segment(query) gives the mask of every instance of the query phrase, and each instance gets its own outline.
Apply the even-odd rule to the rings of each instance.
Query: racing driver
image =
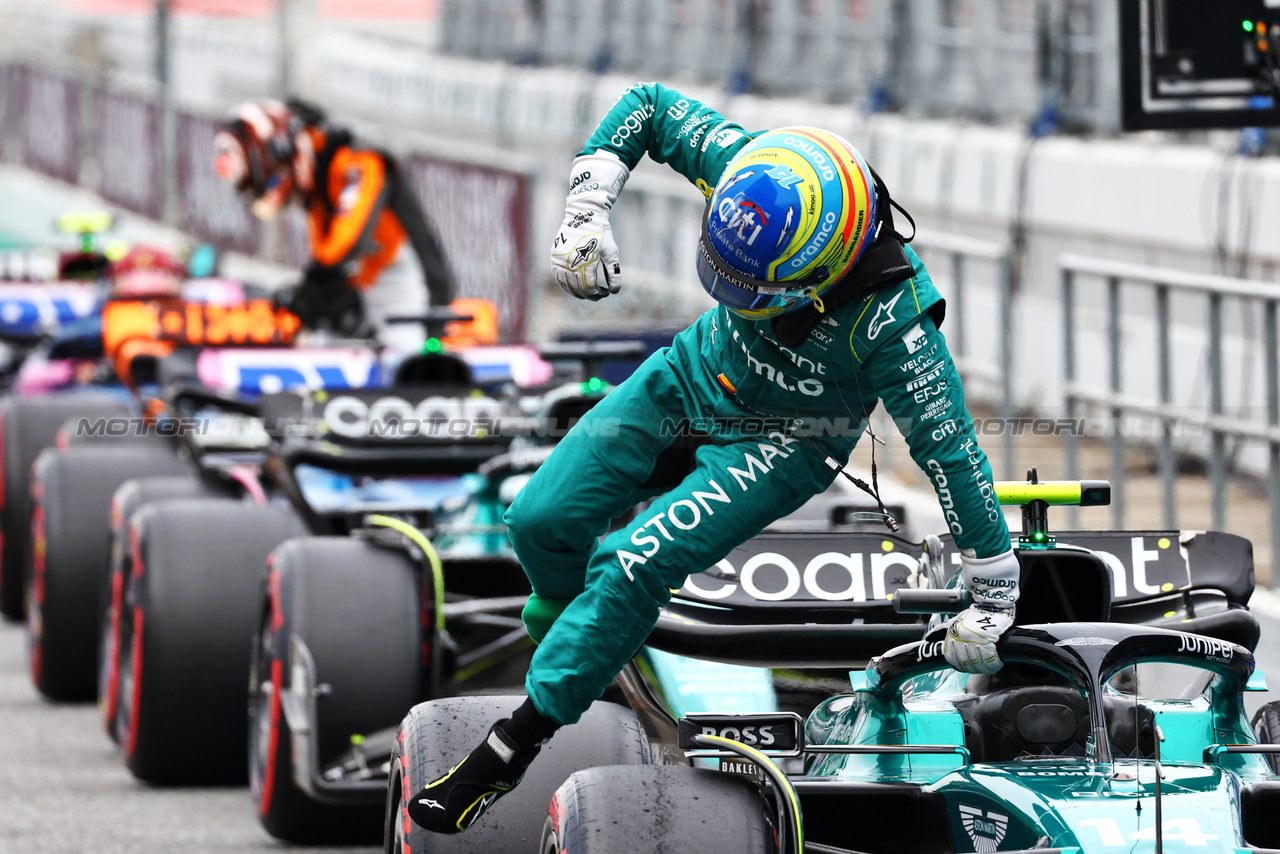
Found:
[[[216,173],[252,199],[252,212],[263,221],[273,219],[292,198],[305,205],[311,257],[301,285],[291,294],[287,307],[310,328],[327,328],[343,334],[358,334],[365,319],[385,343],[410,348],[422,344],[423,330],[412,324],[386,325],[389,315],[423,315],[428,305],[448,306],[455,288],[439,244],[399,164],[389,153],[357,142],[349,131],[329,125],[320,109],[300,101],[281,102],[268,99],[243,103],[214,139]]]
[[[501,795],[511,790],[557,727],[574,723],[646,641],[662,607],[690,573],[713,565],[738,545],[829,486],[849,457],[869,413],[880,399],[905,435],[913,458],[932,481],[960,555],[971,604],[946,624],[945,657],[956,668],[984,674],[1001,668],[994,643],[1013,623],[1020,570],[994,490],[989,462],[975,441],[958,374],[939,329],[945,304],[919,259],[894,229],[888,190],[853,147],[834,133],[804,126],[751,134],[704,104],[657,84],[636,84],[615,102],[573,163],[564,219],[551,249],[555,276],[562,289],[579,299],[600,300],[618,292],[623,279],[608,214],[630,173],[645,154],[689,178],[708,199],[696,256],[697,276],[717,303],[580,420],[518,495],[506,515],[510,537],[534,590],[523,617],[538,645],[526,679],[528,699],[452,769],[413,796],[407,810],[415,822],[432,831],[455,833],[466,829]],[[684,421],[713,425],[674,488],[653,487],[650,478],[679,438],[663,426]],[[610,520],[649,497],[653,502],[627,526],[609,533]]]

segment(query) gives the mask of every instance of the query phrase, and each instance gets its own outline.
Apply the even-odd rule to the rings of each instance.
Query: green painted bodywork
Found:
[[[1047,838],[1049,847],[1077,847],[1084,851],[1149,851],[1154,844],[1155,798],[1154,762],[1122,762],[1106,765],[1077,760],[1028,760],[972,766],[949,774],[930,787],[945,796],[958,851],[970,840],[961,819],[960,805],[1009,816],[1007,832],[999,847],[1014,850],[1034,847],[1040,839]],[[1165,764],[1162,799],[1165,851],[1224,851],[1243,845],[1240,823],[1239,781],[1232,773],[1201,764]],[[1117,772],[1135,779],[1112,778]]]
[[[651,683],[660,693],[665,706],[677,718],[695,712],[736,713],[746,710],[776,711],[777,699],[771,672],[767,669],[700,660],[646,648],[640,654]]]
[[[1072,848],[1090,852],[1150,852],[1155,848],[1155,760],[1118,757],[1106,763],[1093,761],[1093,743],[1085,756],[1028,757],[969,765],[960,754],[815,754],[808,758],[804,777],[868,783],[910,783],[944,796],[955,852],[1013,850],[1037,847]],[[1261,754],[1223,754],[1216,763],[1204,761],[1207,745],[1256,743],[1241,701],[1246,679],[1215,669],[1202,693],[1189,699],[1141,700],[1161,732],[1163,851],[1206,854],[1248,848],[1242,836],[1240,798],[1242,788],[1258,782],[1277,780]],[[944,668],[882,684],[873,666],[851,674],[852,692],[826,700],[807,718],[806,744],[899,745],[965,745],[964,719],[953,701],[962,698],[972,677]],[[1103,691],[1128,698],[1108,686]],[[1101,674],[1099,685],[1114,675]]]
[[[443,529],[437,533],[434,543],[439,550],[455,555],[484,555],[505,554],[514,557],[502,518],[507,506],[500,494],[500,485],[479,474],[467,474],[462,477],[470,494],[470,500],[460,506],[440,508],[436,516]]]

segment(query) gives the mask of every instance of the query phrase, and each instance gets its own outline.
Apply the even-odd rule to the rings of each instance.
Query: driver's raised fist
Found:
[[[608,218],[610,209],[629,174],[628,168],[609,151],[581,156],[574,161],[564,219],[554,239],[551,255],[554,276],[561,289],[579,299],[598,300],[618,291],[621,286],[621,274],[617,248]]]

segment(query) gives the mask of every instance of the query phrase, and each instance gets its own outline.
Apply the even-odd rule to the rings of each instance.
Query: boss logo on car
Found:
[[[724,738],[757,748],[767,753],[787,753],[797,751],[800,745],[802,719],[794,713],[770,713],[766,714],[734,715],[691,714],[679,720],[678,735],[678,746],[684,750],[698,750],[715,749],[695,743],[696,736],[710,736]]]

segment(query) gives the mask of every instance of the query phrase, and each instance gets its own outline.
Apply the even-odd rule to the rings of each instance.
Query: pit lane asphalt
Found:
[[[159,789],[137,782],[125,767],[121,753],[104,732],[95,704],[53,704],[42,699],[31,685],[26,668],[23,627],[0,622],[0,854],[171,854],[179,851],[189,854],[251,854],[289,850],[319,854],[373,854],[378,848],[295,848],[272,839],[260,827],[246,788]]]

